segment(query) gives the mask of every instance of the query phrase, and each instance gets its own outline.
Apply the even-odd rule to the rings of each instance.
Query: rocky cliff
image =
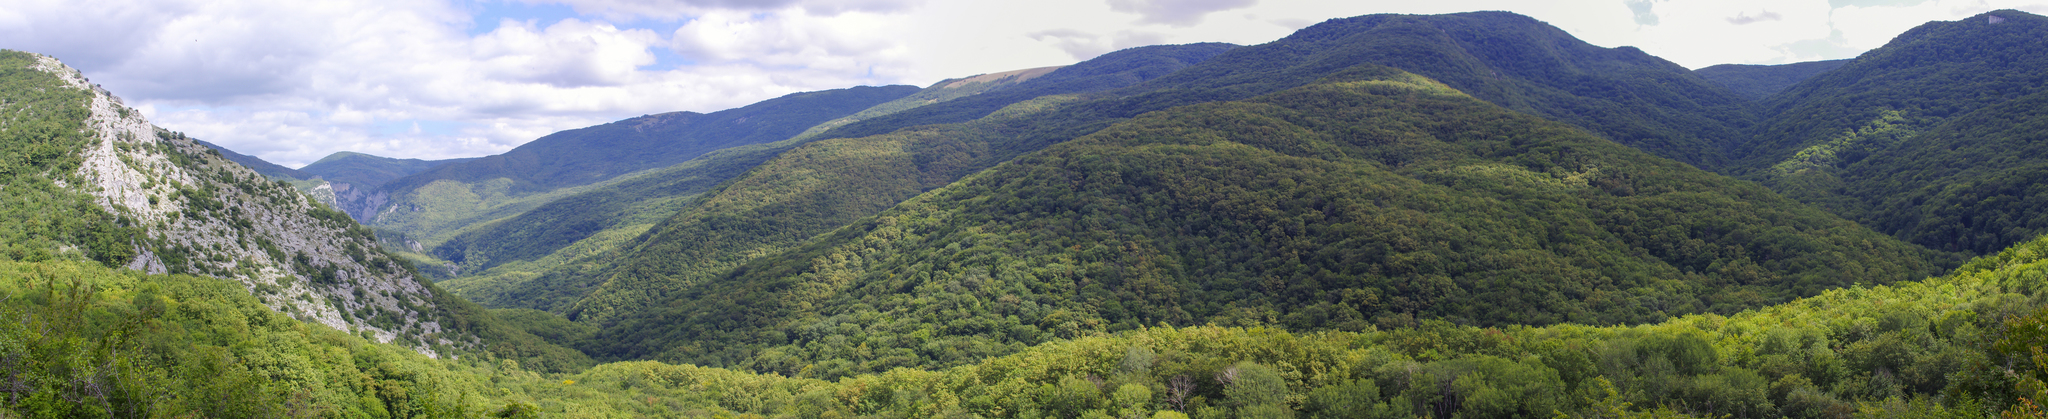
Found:
[[[146,232],[131,239],[136,254],[126,267],[153,273],[190,273],[240,281],[269,306],[297,318],[355,332],[379,341],[400,343],[435,356],[444,345],[463,347],[479,344],[477,337],[444,331],[432,286],[419,281],[409,266],[380,251],[372,231],[284,183],[274,181],[181,134],[155,127],[139,112],[54,58],[39,55],[36,69],[56,75],[71,87],[89,92],[89,117],[84,123],[92,143],[82,153],[83,160],[71,182],[59,181],[60,186],[91,194],[100,206]]]

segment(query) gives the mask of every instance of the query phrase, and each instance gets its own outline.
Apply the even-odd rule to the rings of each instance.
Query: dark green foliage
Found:
[[[436,180],[452,180],[473,184],[499,178],[512,179],[512,191],[528,193],[593,183],[634,172],[678,164],[714,150],[786,139],[819,123],[916,92],[912,86],[855,87],[855,88],[793,94],[744,107],[707,114],[680,112],[652,115],[551,134],[499,155],[443,165],[390,182],[383,188],[400,195]]]
[[[1358,329],[1407,325],[1431,317],[1476,324],[1641,323],[1687,313],[1739,311],[1857,282],[1886,283],[1939,272],[1929,254],[1763,190],[1608,142],[1569,127],[1500,109],[1412,75],[1382,68],[1363,68],[1318,84],[1248,101],[1190,106],[1148,115],[1011,161],[794,248],[671,292],[664,309],[633,311],[592,340],[588,351],[623,358],[657,355],[667,360],[834,378],[901,367],[957,365],[1044,341],[1159,324],[1283,324],[1294,329]]]
[[[1817,75],[1838,68],[1852,60],[1841,59],[1774,65],[1759,65],[1725,64],[1701,68],[1693,72],[1700,77],[1726,88],[1747,99],[1754,101],[1762,101],[1798,83]]]
[[[309,179],[313,176],[318,176],[330,182],[351,184],[359,188],[374,189],[392,180],[447,164],[473,160],[473,158],[438,160],[402,159],[389,158],[353,152],[338,152],[303,167],[298,171],[306,175],[297,179]]]
[[[2048,189],[2048,116],[2039,111],[2048,108],[2048,92],[2041,92],[1962,115],[1840,170],[1841,194],[1860,201],[1848,207],[1865,211],[1847,213],[1873,228],[1935,249],[1988,253],[2048,232]]]

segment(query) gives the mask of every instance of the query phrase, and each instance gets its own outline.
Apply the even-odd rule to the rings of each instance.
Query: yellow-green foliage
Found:
[[[1695,315],[1653,325],[1477,328],[1433,321],[1405,329],[1292,333],[1272,328],[1150,327],[1070,340],[1055,340],[1015,354],[937,371],[903,369],[826,381],[645,361],[612,363],[567,375],[531,373],[510,360],[436,360],[272,313],[231,282],[178,275],[144,275],[76,262],[0,263],[0,417],[483,417],[776,417],[803,418],[903,417],[1344,417],[1991,417],[2001,411],[2028,412],[2020,397],[2041,398],[2048,365],[2041,353],[2048,317],[2040,291],[2048,285],[2048,237],[1978,260],[1949,276],[1915,283],[1835,290],[1795,302],[1732,315]]]
[[[1788,159],[1772,166],[1777,175],[1792,175],[1809,170],[1829,170],[1848,163],[1843,157],[1860,157],[1893,145],[1914,135],[1914,131],[1907,125],[1908,119],[1900,111],[1887,109],[1879,112],[1877,116],[1860,128],[1847,130],[1827,140],[1801,150]]]
[[[233,281],[177,275],[145,275],[72,262],[0,263],[0,362],[5,362],[5,407],[28,417],[139,417],[143,416],[258,417],[372,417],[457,416],[486,404],[477,385],[455,371],[463,368],[390,345],[371,344],[352,334],[305,323],[268,309]]]

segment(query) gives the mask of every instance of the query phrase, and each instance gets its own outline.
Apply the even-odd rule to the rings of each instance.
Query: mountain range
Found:
[[[1955,22],[1928,22],[1855,59],[1780,65],[1729,65],[1690,70],[1630,47],[1598,48],[1533,18],[1503,12],[1362,16],[1327,20],[1270,43],[1161,45],[1115,51],[1077,64],[947,79],[927,87],[882,86],[799,93],[721,112],[649,115],[545,136],[502,155],[432,162],[342,153],[293,170],[159,129],[53,58],[11,51],[0,54],[0,209],[7,212],[0,270],[0,348],[7,371],[5,410],[23,415],[400,416],[554,415],[844,417],[1518,417],[1568,415],[1612,417],[2033,417],[2048,394],[2044,296],[2043,146],[2048,18],[2003,9]]]

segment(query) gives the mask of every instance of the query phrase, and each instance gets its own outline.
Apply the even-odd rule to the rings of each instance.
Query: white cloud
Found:
[[[764,14],[718,11],[704,14],[677,29],[673,35],[673,48],[678,54],[704,62],[721,63],[747,63],[776,68],[803,68],[856,74],[872,72],[893,75],[905,75],[909,70],[901,28],[915,23],[906,17],[855,12],[828,16],[816,16],[800,11],[787,11]]]
[[[1205,15],[1213,12],[1243,8],[1251,6],[1258,0],[1107,0],[1112,10],[1125,13],[1134,13],[1142,16],[1141,23],[1157,23],[1180,27],[1197,25]]]
[[[549,133],[645,114],[682,110],[715,111],[795,92],[898,82],[913,76],[900,46],[886,41],[889,22],[877,15],[851,10],[877,3],[839,2],[834,16],[810,16],[807,5],[759,14],[716,11],[691,23],[725,21],[770,30],[718,43],[691,43],[710,55],[691,65],[656,69],[657,54],[676,46],[677,34],[619,27],[600,20],[571,18],[552,22],[507,20],[485,33],[469,36],[470,13],[456,3],[355,0],[308,3],[239,0],[184,3],[112,2],[71,6],[48,2],[0,6],[0,22],[26,22],[0,25],[6,47],[54,54],[142,108],[159,125],[289,166],[307,163],[338,150],[400,157],[449,158],[498,153]],[[49,23],[92,23],[101,11],[110,24],[71,31]]]
[[[633,82],[638,74],[637,67],[655,63],[655,57],[647,50],[663,41],[660,36],[648,30],[620,30],[608,24],[586,22],[575,19],[567,19],[539,29],[533,21],[522,22],[506,21],[495,30],[472,40],[472,59],[479,64],[481,72],[489,79],[538,83],[564,88],[623,85]]]
[[[801,10],[814,15],[831,16],[849,12],[887,13],[904,11],[923,4],[926,0],[518,0],[526,3],[563,4],[571,6],[579,13],[623,21],[638,19],[662,19],[667,20],[688,18],[714,11],[758,12],[767,11]]]

